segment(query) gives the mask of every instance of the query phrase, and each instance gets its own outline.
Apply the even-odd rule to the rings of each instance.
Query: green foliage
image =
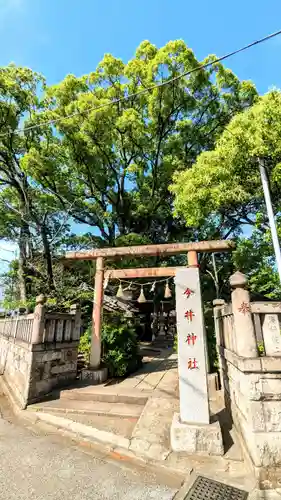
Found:
[[[109,246],[172,241],[203,238],[206,232],[206,225],[197,233],[184,227],[182,217],[174,218],[172,214],[173,200],[168,188],[175,170],[192,167],[199,153],[212,148],[232,116],[252,104],[256,98],[256,90],[250,82],[240,82],[233,73],[219,64],[177,80],[173,83],[127,100],[127,94],[136,92],[195,68],[200,64],[191,49],[180,39],[158,48],[146,40],[139,46],[133,59],[126,64],[107,53],[94,71],[81,77],[69,75],[61,82],[48,88],[43,77],[28,69],[14,66],[0,68],[0,122],[1,127],[0,148],[0,235],[17,243],[19,247],[18,273],[8,277],[14,296],[8,301],[30,304],[38,293],[45,293],[60,308],[67,308],[77,294],[86,305],[91,303],[78,288],[80,282],[92,284],[92,278],[86,266],[76,267],[73,273],[64,270],[57,257],[66,250]],[[81,236],[71,235],[68,223],[70,219],[89,225],[89,230]],[[159,258],[125,261],[121,265],[159,265]],[[117,104],[93,109],[117,99],[124,99]],[[54,125],[46,125],[46,120],[57,120]],[[207,234],[214,238],[213,228]],[[23,127],[25,131],[18,134],[18,129]],[[40,127],[28,130],[33,124]],[[172,259],[175,266],[179,259]]]
[[[260,342],[257,345],[259,354],[260,356],[264,356],[265,354],[264,344]]]
[[[178,173],[174,178],[174,183],[171,188],[176,197],[175,204],[176,214],[184,216],[187,224],[196,226],[209,217],[220,214],[225,220],[236,217],[239,224],[256,224],[264,212],[264,200],[257,159],[262,157],[265,161],[270,175],[272,192],[277,214],[280,208],[280,198],[279,194],[281,182],[280,170],[281,154],[280,136],[281,130],[281,92],[273,91],[262,97],[250,108],[234,117],[218,140],[214,149],[201,154],[192,168]]]
[[[207,348],[209,363],[210,369],[210,373],[212,373],[218,370],[218,359],[216,345],[216,338],[214,328],[214,324],[212,320],[212,325],[208,325],[209,327],[210,328],[206,328],[207,332]]]
[[[102,335],[103,363],[107,366],[111,376],[122,377],[136,371],[141,365],[141,357],[138,350],[138,341],[135,329],[124,319],[116,315],[110,315],[103,324],[102,329]]]
[[[57,120],[53,130],[42,128],[40,139],[27,153],[22,160],[22,168],[46,190],[50,190],[57,198],[58,206],[69,210],[76,221],[99,229],[99,235],[96,239],[99,246],[114,245],[117,237],[138,234],[153,242],[173,240],[183,233],[182,221],[172,218],[173,201],[168,188],[176,168],[191,167],[200,152],[212,147],[232,115],[252,104],[257,94],[254,86],[248,82],[240,82],[234,74],[219,64],[177,80],[171,84],[126,100],[128,94],[141,91],[161,81],[165,81],[197,67],[199,63],[192,51],[181,39],[168,43],[160,49],[145,40],[137,50],[134,58],[126,64],[107,53],[94,72],[80,77],[69,75],[61,82],[47,89],[41,104],[43,110],[34,118],[37,123],[50,119]],[[124,99],[116,105],[103,106],[110,101]],[[211,56],[205,61],[209,61],[216,56]]]
[[[107,314],[104,319],[102,330],[102,361],[108,368],[110,375],[116,377],[122,377],[134,372],[140,367],[142,363],[138,348],[138,340],[135,328],[132,323],[125,320],[120,315],[112,314]],[[90,324],[80,339],[79,348],[79,352],[84,354],[86,361],[89,361],[91,342],[92,325]]]
[[[43,77],[28,69],[12,66],[0,69],[0,118],[1,126],[0,149],[0,235],[17,243],[20,257],[11,267],[5,278],[6,300],[7,307],[25,304],[32,310],[35,296],[44,292],[48,297],[48,307],[66,311],[74,301],[82,304],[84,317],[89,318],[92,306],[94,266],[87,262],[72,263],[70,268],[63,265],[58,257],[67,250],[77,250],[97,247],[220,238],[230,234],[238,237],[242,224],[256,221],[264,229],[261,192],[258,188],[258,178],[248,152],[269,158],[273,150],[274,167],[270,165],[275,207],[278,207],[278,181],[281,162],[279,158],[279,97],[277,92],[259,100],[253,83],[238,80],[232,72],[220,64],[195,72],[168,85],[100,109],[94,109],[113,100],[126,98],[129,93],[134,93],[193,69],[200,64],[190,48],[180,39],[158,48],[146,40],[137,48],[135,56],[126,64],[108,53],[94,71],[81,77],[70,75],[56,85],[47,87]],[[270,252],[266,248],[266,228],[265,236],[250,247],[245,240],[240,240],[234,263],[249,272],[252,290],[263,289],[268,296],[277,296],[278,290]],[[209,256],[203,255],[200,262],[202,272],[204,300],[209,308],[213,297],[228,292],[226,278],[233,269],[229,256],[217,256],[218,272],[216,277]],[[161,261],[158,257],[146,259],[123,259],[120,266],[181,265],[185,263],[180,256]],[[68,223],[70,219],[89,225],[89,230],[80,236],[71,234]],[[174,175],[177,216],[173,217],[174,200],[169,188]],[[41,125],[37,128],[17,134],[20,126]],[[58,120],[54,126],[42,125],[49,119]],[[259,245],[262,240],[264,257],[259,259]],[[253,262],[258,266],[259,272],[255,274]],[[261,208],[258,218],[255,213],[257,207]],[[214,60],[213,54],[203,62]],[[251,106],[250,112],[240,113]],[[231,118],[238,113],[237,117],[230,123]],[[251,251],[256,256],[251,261]]]
[[[281,292],[270,235],[258,162],[258,157],[264,161],[269,175],[274,210],[277,215],[278,230],[281,235],[280,215],[281,203],[280,191],[281,185],[281,147],[280,143],[281,123],[281,91],[274,90],[256,100],[252,106],[235,116],[218,139],[214,148],[199,155],[192,168],[179,171],[175,174],[171,190],[175,196],[175,215],[184,217],[188,226],[200,227],[210,225],[217,228],[217,233],[224,237],[234,237],[237,241],[237,250],[234,254],[234,265],[249,276],[251,290],[272,298],[279,298]],[[247,236],[243,236],[246,230]]]
[[[89,362],[90,353],[91,343],[91,325],[88,326],[90,327],[88,327],[80,338],[79,347],[79,353],[81,353],[84,355],[86,363],[87,362]]]
[[[268,229],[261,231],[257,228],[255,228],[250,238],[240,238],[237,243],[237,248],[233,255],[233,259],[235,267],[245,273],[248,277],[250,289],[253,293],[263,295],[271,299],[280,299],[281,287],[279,278],[275,263],[275,259],[270,231]]]
[[[0,69],[0,124],[1,128],[0,145],[0,236],[17,243],[19,249],[18,270],[18,297],[15,299],[28,306],[31,293],[30,283],[34,275],[34,269],[30,269],[27,265],[28,260],[39,254],[43,257],[44,266],[36,273],[41,275],[41,282],[45,282],[50,290],[54,288],[54,281],[52,265],[52,256],[56,251],[56,237],[62,221],[62,210],[54,201],[53,195],[44,191],[24,169],[25,156],[43,139],[40,130],[35,129],[31,131],[19,132],[20,128],[32,123],[34,117],[39,115],[42,110],[42,104],[40,98],[45,89],[45,82],[43,77],[27,68],[23,68],[11,65]],[[49,136],[50,142],[53,143],[56,139]],[[44,131],[45,140],[48,135],[48,130]],[[66,225],[59,233],[64,232]]]

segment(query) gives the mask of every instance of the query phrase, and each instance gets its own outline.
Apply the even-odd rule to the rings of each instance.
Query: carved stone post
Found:
[[[266,356],[276,356],[281,357],[281,340],[279,319],[278,314],[265,314],[265,315],[262,327],[263,337],[264,341],[265,353]]]
[[[204,326],[204,321],[199,274],[199,270],[193,266],[189,268],[177,271],[175,280],[176,288],[176,306],[177,316],[178,350],[179,386],[180,398],[180,411],[181,421],[189,423],[209,424],[210,418],[208,397],[206,351],[206,342]]]
[[[32,332],[32,344],[39,344],[43,342],[44,331],[45,323],[45,305],[46,299],[44,295],[39,295],[36,299],[36,306],[34,312],[34,316]]]
[[[210,423],[206,354],[206,343],[199,272],[197,265],[193,265],[185,269],[178,269],[175,276],[178,345],[178,364],[179,378],[180,414],[175,413],[171,427],[171,446],[173,451],[193,454],[199,451],[208,455],[223,455],[222,435],[218,421]]]
[[[92,333],[91,345],[90,364],[90,368],[94,369],[98,369],[100,365],[101,355],[101,334],[102,318],[103,296],[104,263],[103,257],[98,257],[96,260],[95,288],[95,292],[93,312]]]
[[[258,357],[257,344],[252,316],[250,306],[250,295],[246,287],[247,283],[247,279],[245,275],[238,271],[230,277],[230,284],[233,290],[231,296],[232,304],[232,308],[234,319],[235,334],[236,342],[233,344],[236,346],[237,354],[243,357]]]
[[[70,308],[70,312],[74,317],[75,315],[74,323],[74,327],[72,335],[72,340],[79,340],[80,338],[81,318],[81,312],[80,308],[78,304],[72,304]]]
[[[225,301],[222,299],[215,299],[213,302],[214,310],[213,308],[214,314],[214,320],[216,339],[216,346],[217,354],[219,365],[219,369],[220,383],[223,388],[223,374],[221,358],[220,352],[220,348],[223,344],[222,325],[218,318],[219,318],[219,315],[220,311],[225,304]]]
[[[214,321],[215,327],[216,341],[216,345],[218,346],[222,346],[223,344],[223,338],[220,326],[220,323],[218,319],[219,313],[221,309],[225,304],[225,301],[222,299],[215,299],[214,301],[213,299],[214,313]]]
[[[192,250],[187,252],[187,259],[188,267],[190,267],[199,268],[197,251]],[[209,375],[210,371],[210,365],[208,352],[207,343],[207,333],[206,328],[204,323],[204,334],[205,342],[204,346],[205,348],[205,356],[207,372]]]

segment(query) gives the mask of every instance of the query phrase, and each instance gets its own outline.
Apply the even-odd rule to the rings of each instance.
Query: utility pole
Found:
[[[272,206],[268,177],[267,171],[263,159],[258,159],[264,195],[270,227],[275,255],[280,282],[281,282],[281,254],[280,247],[275,219]]]

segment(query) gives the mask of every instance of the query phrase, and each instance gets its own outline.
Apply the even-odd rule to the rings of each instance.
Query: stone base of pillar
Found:
[[[184,452],[188,454],[194,454],[211,456],[210,455],[222,456],[224,452],[222,436],[220,425],[218,421],[216,421],[210,424],[188,424],[180,422],[180,415],[175,412],[173,419],[170,433],[172,450],[176,452]]]
[[[101,367],[97,369],[92,368],[88,367],[90,368],[83,369],[81,373],[81,380],[90,382],[94,385],[97,385],[102,383],[106,381],[108,377],[108,369],[105,367]]]

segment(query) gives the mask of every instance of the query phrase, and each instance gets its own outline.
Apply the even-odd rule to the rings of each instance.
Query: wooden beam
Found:
[[[106,278],[113,279],[128,279],[137,278],[160,277],[164,277],[175,276],[177,269],[186,269],[186,267],[162,267],[158,268],[149,268],[127,269],[107,270],[104,276],[106,280]]]
[[[235,247],[235,243],[230,240],[214,240],[212,241],[207,241],[184,243],[173,243],[154,245],[147,245],[109,248],[95,249],[87,251],[67,252],[65,258],[75,260],[93,260],[99,257],[109,258],[127,256],[161,256],[185,253],[189,251],[204,252],[219,252],[232,251]]]

